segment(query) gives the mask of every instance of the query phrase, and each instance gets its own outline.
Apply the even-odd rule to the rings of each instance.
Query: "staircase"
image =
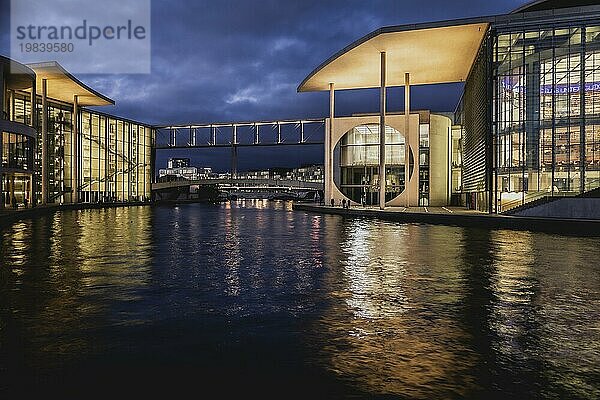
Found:
[[[507,215],[513,215],[528,209],[532,208],[558,200],[562,198],[570,197],[579,198],[596,198],[600,197],[600,187],[583,193],[571,192],[560,192],[552,194],[548,192],[536,192],[525,194],[525,199],[517,199],[512,201],[506,202],[502,204],[502,214]]]

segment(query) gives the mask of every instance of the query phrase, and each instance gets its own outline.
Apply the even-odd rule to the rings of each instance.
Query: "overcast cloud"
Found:
[[[523,4],[523,0],[474,1],[462,0],[332,0],[280,0],[246,1],[240,0],[197,1],[152,0],[152,73],[147,75],[77,75],[80,79],[116,101],[116,106],[104,108],[107,112],[153,124],[231,121],[320,117],[328,114],[327,93],[296,93],[297,85],[320,63],[353,41],[382,26],[470,17],[505,13]],[[453,111],[460,94],[459,85],[444,85],[439,87],[416,88],[413,93],[413,108],[430,109],[437,111]],[[337,114],[377,111],[377,91],[347,91],[338,95]],[[282,149],[267,160],[273,164],[308,162],[321,162],[322,156],[318,149],[299,151],[281,158]],[[9,0],[0,0],[1,54],[8,56],[10,52],[8,34],[10,23]],[[213,165],[219,169],[227,168],[226,154],[202,152],[194,157],[197,164]],[[255,150],[252,157],[241,152],[240,168],[266,167],[265,161],[256,163]],[[389,108],[402,109],[402,90],[396,89],[391,92]]]

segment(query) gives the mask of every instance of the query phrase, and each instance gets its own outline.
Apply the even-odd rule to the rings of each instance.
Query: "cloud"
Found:
[[[321,62],[347,45],[381,26],[430,21],[503,13],[523,4],[524,0],[505,0],[494,2],[484,2],[477,0],[429,0],[426,8],[420,0],[284,0],[250,0],[190,1],[152,0],[152,71],[146,75],[76,75],[83,81],[116,101],[116,106],[103,108],[107,112],[154,124],[231,121],[322,117],[328,113],[327,93],[296,93],[296,86]],[[440,110],[453,110],[461,91],[447,87],[435,89],[417,87],[413,92],[413,107]],[[340,115],[377,110],[377,94],[369,91],[339,93],[337,111]],[[9,55],[8,28],[10,24],[7,0],[0,0],[0,53]],[[400,108],[402,98],[393,90],[390,101],[394,108]],[[317,148],[310,157],[321,156]]]
[[[252,94],[253,92],[252,88],[247,88],[240,90],[230,96],[225,100],[227,104],[248,103],[258,103],[259,100],[258,97]]]

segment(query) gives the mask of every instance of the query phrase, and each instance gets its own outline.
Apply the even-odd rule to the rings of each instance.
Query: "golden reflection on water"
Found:
[[[350,221],[346,228],[327,225],[326,235],[339,236],[331,241],[342,243],[338,259],[330,259],[329,282],[335,282],[337,287],[331,294],[339,299],[320,319],[317,329],[322,329],[329,339],[321,352],[329,363],[328,367],[342,378],[350,380],[367,393],[398,394],[416,398],[427,398],[432,396],[431,388],[440,386],[439,382],[450,380],[461,384],[438,391],[448,396],[464,395],[476,384],[467,372],[474,366],[475,357],[465,345],[468,334],[448,315],[431,312],[432,303],[439,299],[452,304],[460,302],[460,296],[451,292],[436,292],[440,281],[446,278],[447,272],[435,270],[434,261],[444,258],[453,259],[460,250],[449,248],[438,240],[430,240],[428,255],[413,250],[419,246],[419,241],[432,239],[427,237],[419,237],[419,227],[409,225],[373,224],[368,221]],[[460,231],[456,229],[450,232],[453,240],[460,241]]]
[[[514,386],[502,390],[532,393],[545,397],[550,393],[572,393],[585,397],[598,392],[589,382],[578,378],[575,366],[582,365],[588,372],[596,369],[600,354],[600,318],[581,318],[598,312],[598,301],[585,303],[585,295],[580,299],[572,299],[573,294],[582,292],[597,300],[600,281],[596,262],[587,263],[581,257],[598,258],[597,240],[582,238],[569,238],[527,232],[466,230],[452,227],[423,227],[418,225],[374,224],[370,221],[328,219],[325,227],[326,245],[331,247],[325,256],[332,305],[317,322],[315,329],[326,336],[325,345],[318,349],[325,367],[366,393],[402,395],[411,398],[479,397],[479,393],[493,393],[494,376],[513,376]],[[542,366],[552,366],[553,373],[547,373]],[[516,384],[520,380],[526,382],[525,386]]]
[[[115,310],[105,308],[105,304],[94,299],[108,297],[114,302],[133,302],[138,297],[130,295],[146,286],[149,280],[152,239],[151,234],[151,210],[147,207],[69,212],[58,212],[45,218],[15,224],[5,231],[2,251],[10,260],[11,269],[2,271],[4,280],[14,289],[1,295],[15,313],[23,313],[30,317],[21,321],[24,337],[33,338],[27,347],[27,354],[36,356],[30,361],[33,365],[51,360],[75,356],[83,352],[92,353],[99,350],[99,346],[91,336],[65,336],[63,332],[86,328],[90,322],[109,325],[120,317],[112,314]],[[26,243],[35,244],[36,254],[32,254]],[[135,324],[141,322],[134,317],[126,323]],[[14,267],[22,264],[24,269]],[[44,290],[38,290],[42,283]],[[42,267],[39,262],[48,265]]]

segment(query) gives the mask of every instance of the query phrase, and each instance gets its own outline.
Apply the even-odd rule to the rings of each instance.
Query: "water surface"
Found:
[[[32,220],[24,220],[0,231],[0,394],[53,393],[84,395],[182,393],[191,389],[197,398],[203,395],[324,398],[600,398],[600,239],[536,233],[406,224],[292,212],[289,202],[242,201],[215,206],[194,204],[175,207],[146,207],[62,212]]]

